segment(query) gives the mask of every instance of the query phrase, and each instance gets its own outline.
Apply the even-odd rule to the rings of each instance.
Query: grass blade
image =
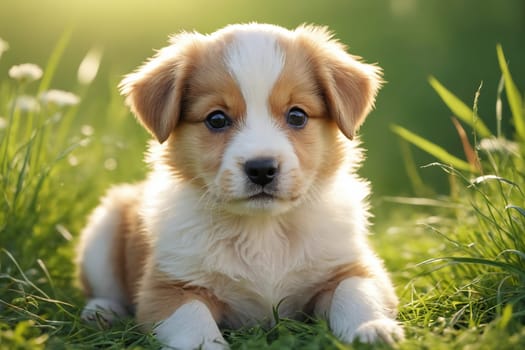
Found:
[[[45,91],[49,88],[52,79],[59,64],[61,58],[70,40],[72,35],[72,29],[67,29],[62,35],[58,41],[48,61],[41,81],[38,90],[38,94],[39,94]]]
[[[505,208],[506,210],[513,209],[517,211],[525,218],[525,209],[521,207],[514,205],[507,205]]]
[[[446,200],[442,200],[429,198],[417,197],[407,197],[397,196],[393,197],[387,196],[382,198],[385,200],[394,203],[410,205],[415,206],[424,206],[440,208],[465,209],[465,207],[460,204],[456,203]]]
[[[437,262],[444,261],[448,262],[452,264],[475,264],[489,266],[498,268],[513,274],[521,278],[521,279],[525,279],[525,271],[511,264],[503,262],[491,260],[483,258],[465,257],[443,257],[441,258],[437,258],[429,259],[417,265],[420,266],[431,264]]]
[[[470,182],[472,185],[476,185],[489,181],[497,181],[508,184],[512,186],[517,187],[519,190],[519,186],[516,183],[502,177],[494,175],[485,175],[476,178]]]
[[[414,159],[411,152],[410,145],[406,140],[402,139],[400,140],[401,150],[402,154],[406,172],[409,178],[413,188],[416,194],[420,195],[430,192],[426,188],[421,177],[418,172],[418,168]]]
[[[478,156],[470,143],[467,135],[463,127],[456,117],[452,117],[452,121],[455,127],[460,138],[465,156],[469,164],[479,172],[481,172],[481,165]]]
[[[457,169],[466,171],[470,171],[474,172],[475,170],[469,163],[461,159],[454,156],[441,147],[421,137],[402,127],[397,125],[390,126],[394,132],[404,139],[409,142],[440,160],[442,162],[452,166]]]
[[[33,146],[34,136],[37,133],[33,133],[33,135],[30,140],[27,146],[24,157],[22,167],[19,171],[15,191],[13,198],[13,202],[12,207],[16,210],[17,201],[24,187],[24,183],[26,182],[27,178],[27,170],[29,166]]]
[[[517,250],[515,249],[506,249],[499,254],[498,257],[500,256],[513,254],[517,256],[521,259],[525,261],[525,253]],[[524,214],[525,216],[525,212],[524,210]]]
[[[498,60],[504,79],[505,89],[507,98],[512,114],[514,123],[519,140],[525,141],[525,118],[521,96],[513,80],[508,67],[502,48],[499,43],[497,46],[497,52]]]
[[[498,84],[497,92],[496,107],[496,111],[497,131],[496,136],[498,139],[502,137],[502,129],[501,124],[503,119],[502,116],[502,101],[501,97],[504,87],[504,83],[505,79],[504,79],[503,75],[502,75]]]
[[[490,131],[480,118],[477,118],[473,110],[470,108],[452,93],[447,89],[435,78],[431,76],[429,79],[430,84],[438,94],[443,101],[456,117],[466,123],[470,126],[482,137],[488,137],[492,135]]]

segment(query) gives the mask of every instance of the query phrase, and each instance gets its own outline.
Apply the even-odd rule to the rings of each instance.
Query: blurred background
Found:
[[[102,128],[112,128],[112,109],[107,106],[124,104],[120,97],[115,101],[117,83],[122,75],[131,71],[158,48],[164,46],[169,34],[183,30],[209,33],[229,23],[257,21],[268,22],[292,28],[304,22],[325,25],[332,29],[340,40],[349,46],[349,51],[383,67],[387,83],[379,94],[375,110],[360,131],[367,150],[367,160],[361,173],[372,181],[376,196],[413,194],[402,161],[399,139],[390,131],[390,125],[399,124],[443,146],[452,153],[463,158],[459,140],[450,119],[451,114],[428,84],[428,76],[433,75],[470,106],[477,88],[483,82],[479,108],[480,114],[490,128],[496,128],[494,115],[497,86],[500,76],[496,55],[496,44],[501,43],[518,86],[523,92],[525,72],[525,0],[360,0],[288,0],[247,1],[243,0],[110,0],[39,0],[0,0],[0,37],[9,43],[10,48],[0,59],[0,77],[4,80],[11,65],[30,62],[44,67],[56,43],[64,32],[71,30],[72,36],[52,84],[54,88],[69,90],[76,84],[76,71],[84,56],[93,46],[103,51],[99,74],[87,93],[79,110],[79,124],[87,123]],[[446,177],[437,169],[421,169],[422,179],[443,191],[447,190]],[[138,143],[142,149],[147,136],[130,118],[123,140]],[[414,149],[416,165],[424,165],[433,161],[432,157]],[[121,178],[140,177],[139,172],[132,175],[120,174]],[[136,160],[135,169],[140,167],[140,156]],[[119,130],[105,130],[117,134]]]

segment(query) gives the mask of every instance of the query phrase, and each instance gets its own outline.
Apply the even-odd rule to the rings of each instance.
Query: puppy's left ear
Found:
[[[361,62],[356,58],[344,52],[340,52],[330,57],[325,67],[324,92],[330,114],[334,119],[342,133],[349,139],[353,139],[357,130],[362,124],[374,105],[376,95],[382,83],[381,75],[383,74],[379,67]]]
[[[296,33],[306,49],[310,52],[321,87],[329,112],[341,131],[347,138],[352,139],[374,105],[376,95],[382,83],[382,71],[378,66],[362,63],[359,58],[346,53],[346,47],[333,38],[332,33],[325,27],[304,25],[296,28]]]

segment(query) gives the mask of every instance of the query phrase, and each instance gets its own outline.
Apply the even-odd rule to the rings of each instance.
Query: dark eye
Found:
[[[296,107],[292,107],[289,111],[286,116],[286,121],[289,126],[300,129],[304,127],[306,125],[308,118],[307,114],[301,109]]]
[[[232,125],[232,120],[221,111],[214,111],[208,115],[205,121],[206,126],[211,130],[214,131],[221,131],[227,128]]]

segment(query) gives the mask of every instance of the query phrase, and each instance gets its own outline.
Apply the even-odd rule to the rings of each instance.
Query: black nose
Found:
[[[244,168],[246,174],[252,183],[263,186],[273,181],[277,174],[278,170],[278,165],[276,160],[272,158],[258,158],[256,159],[250,160],[245,163]]]

